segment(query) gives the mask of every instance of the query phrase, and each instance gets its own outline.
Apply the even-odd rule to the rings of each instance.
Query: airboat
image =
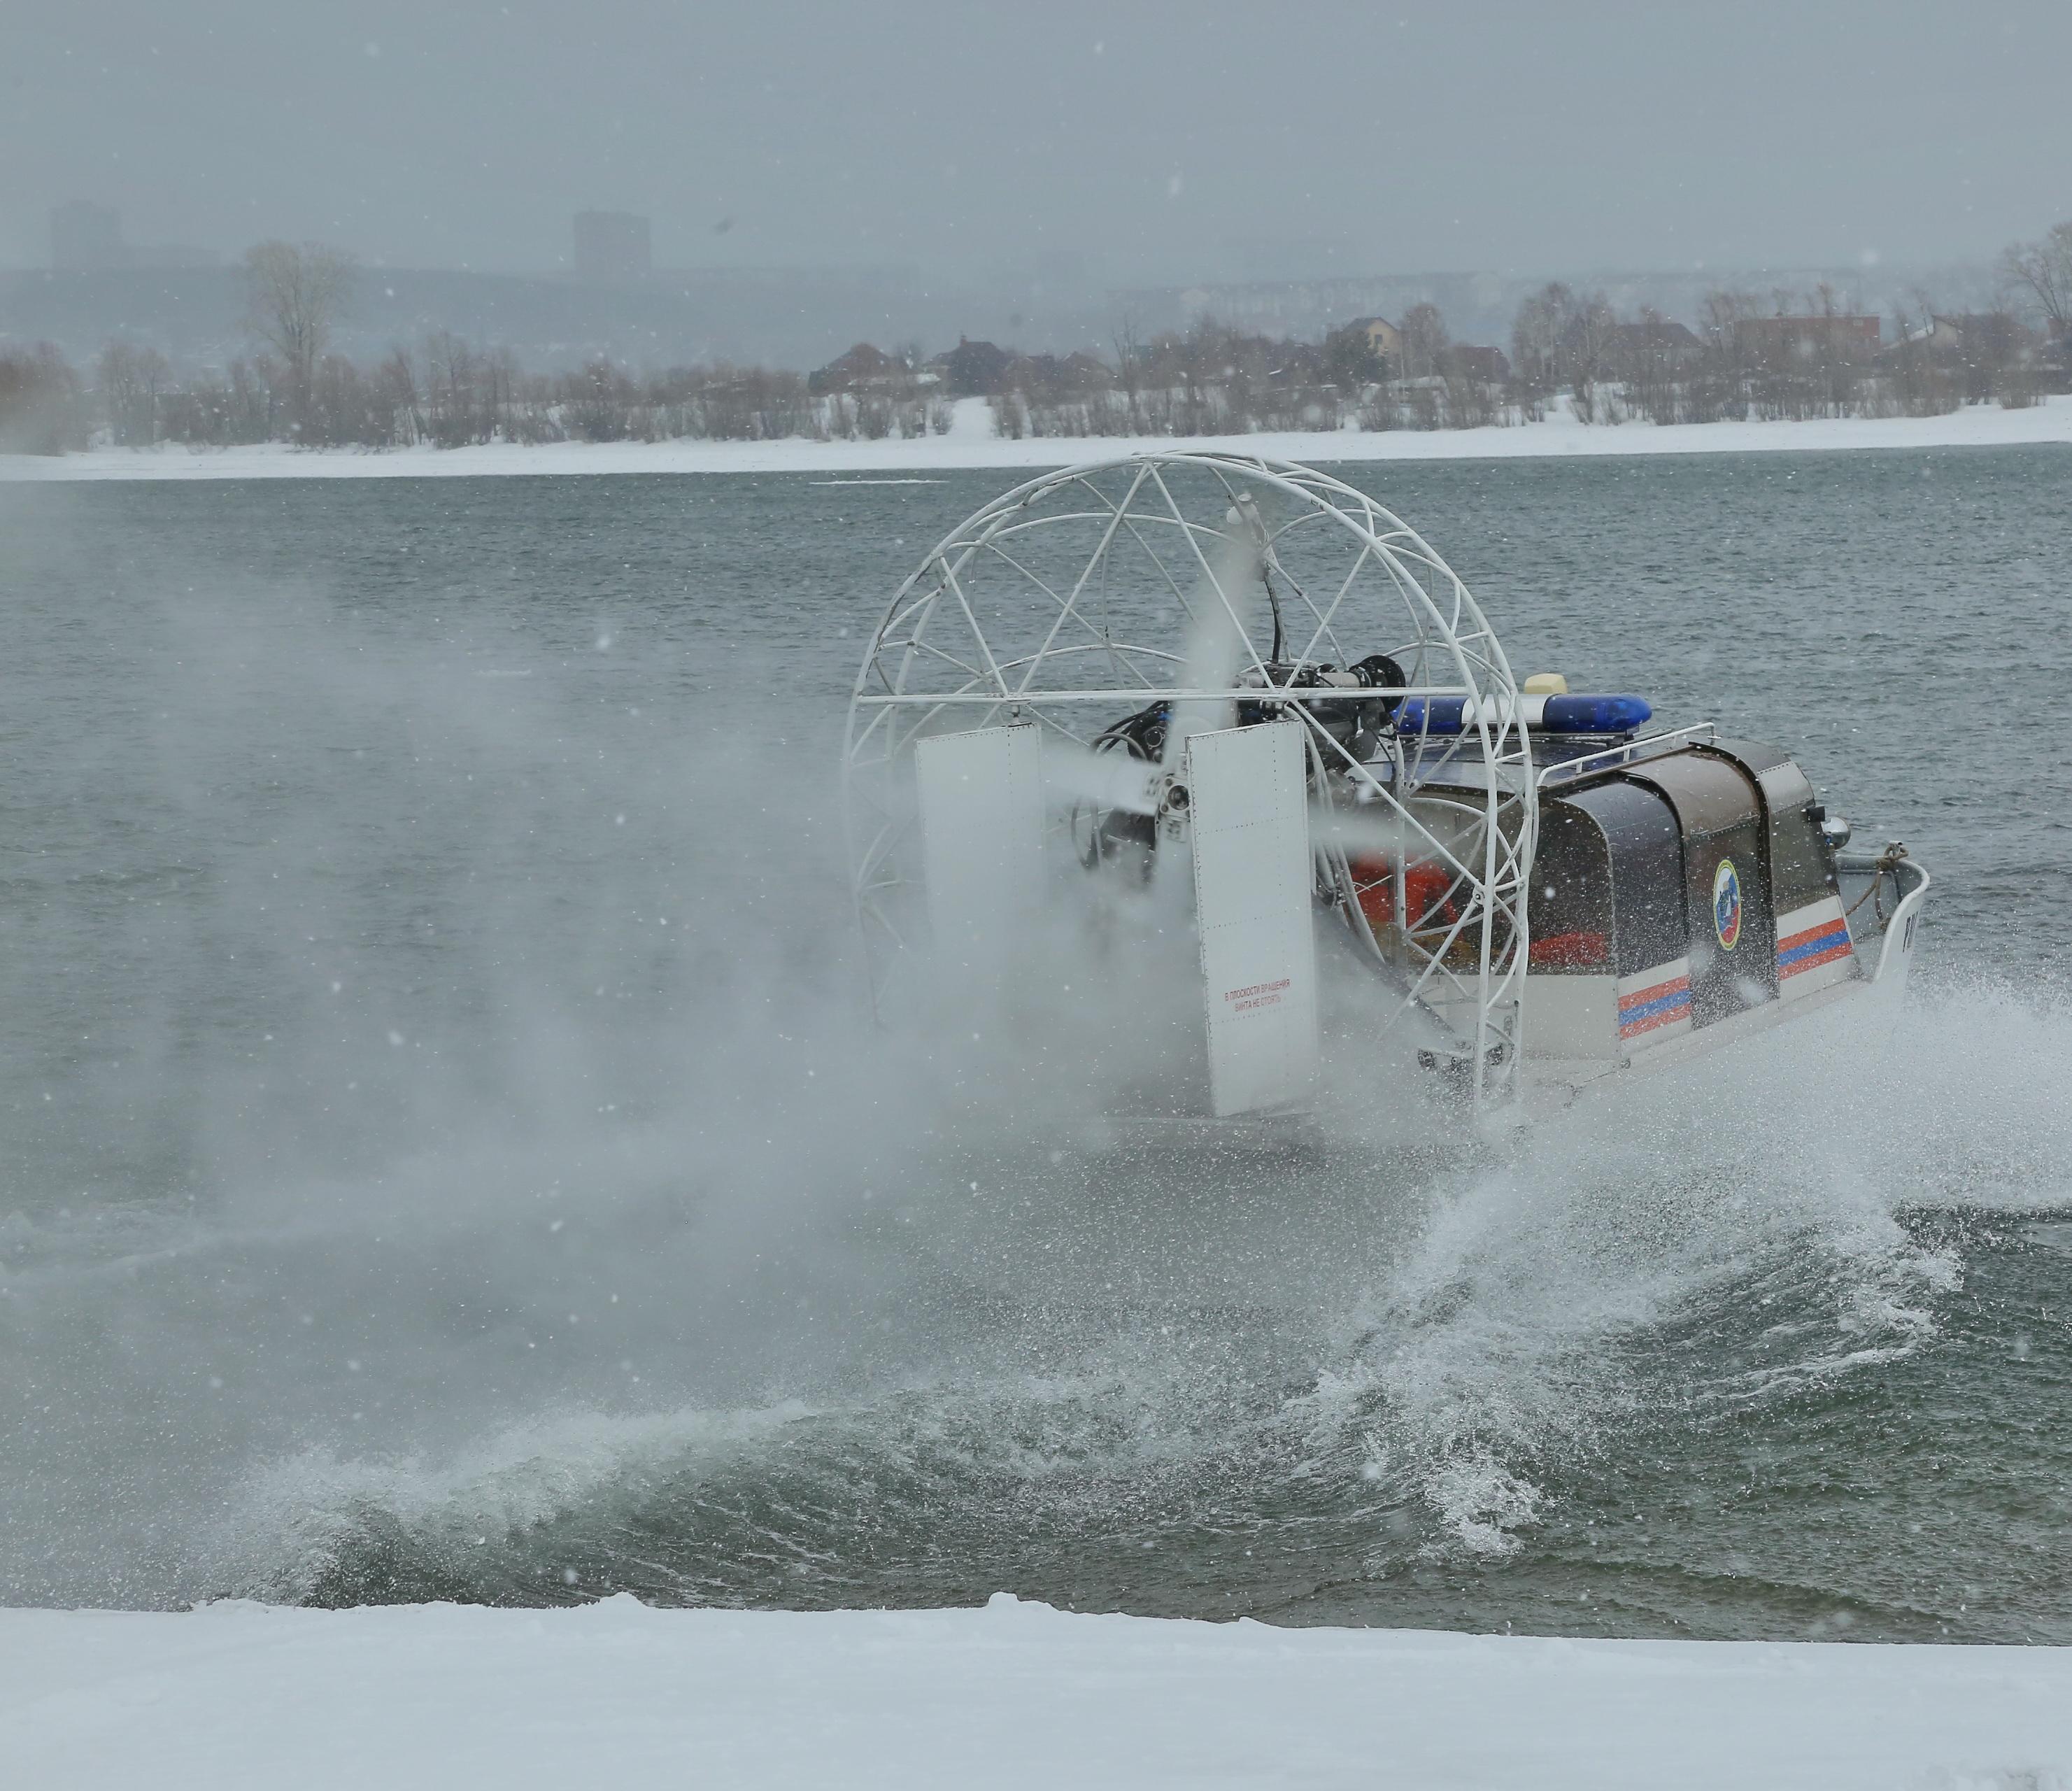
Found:
[[[1572,692],[1556,672],[1519,677],[1465,583],[1417,532],[1354,486],[1301,464],[1224,452],[1149,452],[1046,473],[989,503],[935,545],[896,593],[869,643],[852,694],[843,768],[853,894],[874,1007],[894,1023],[922,985],[975,1003],[1011,978],[1030,941],[1066,929],[1093,982],[1162,941],[1195,1045],[1187,1070],[1153,1104],[1207,1120],[1276,1121],[1314,1110],[1326,1063],[1396,1056],[1451,1099],[1484,1112],[1552,1101],[1677,1064],[1842,1003],[1904,987],[1929,876],[1899,843],[1862,851],[1787,751],[1727,735],[1712,721],[1656,731],[1645,698]]]

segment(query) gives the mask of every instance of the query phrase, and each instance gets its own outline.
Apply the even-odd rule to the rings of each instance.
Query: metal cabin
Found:
[[[1561,1080],[1580,1083],[1606,1068],[1652,1067],[1838,998],[1885,970],[1887,924],[1905,904],[1908,922],[1893,954],[1900,970],[1913,942],[1910,896],[1926,878],[1901,857],[1855,867],[1860,941],[1844,896],[1844,866],[1836,850],[1848,829],[1825,815],[1804,772],[1786,752],[1753,742],[1690,738],[1653,756],[1552,765],[1542,773],[1539,838],[1529,905],[1531,941],[1525,1003],[1525,1052]]]

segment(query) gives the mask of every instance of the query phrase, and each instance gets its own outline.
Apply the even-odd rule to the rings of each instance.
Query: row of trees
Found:
[[[1182,435],[1266,430],[1470,427],[1540,419],[1560,403],[1585,424],[1939,414],[1971,402],[2025,407],[2046,389],[2066,389],[2072,363],[2072,220],[2002,255],[1999,308],[1951,316],[1922,293],[1897,311],[1891,337],[1825,284],[1803,292],[1714,290],[1695,329],[1646,307],[1622,317],[1605,296],[1551,282],[1523,302],[1513,323],[1509,355],[1455,343],[1437,307],[1414,306],[1397,323],[1392,352],[1383,354],[1364,323],[1342,328],[1315,345],[1240,333],[1211,322],[1141,342],[1125,331],[1112,359],[1026,357],[1009,364],[993,401],[1001,433],[1013,435]]]
[[[1417,374],[1400,373],[1356,330],[1340,331],[1317,344],[1245,332],[1207,318],[1186,331],[1164,332],[1142,340],[1126,327],[1116,340],[1112,361],[1089,354],[1020,356],[1009,362],[990,400],[998,432],[1009,437],[1184,436],[1254,432],[1481,426],[1515,420],[1501,377],[1466,356],[1491,351],[1453,351],[1437,308],[1424,305],[1409,319],[1424,348]]]
[[[1713,294],[1701,332],[1646,311],[1621,319],[1603,299],[1549,286],[1520,309],[1507,373],[1492,377],[1485,349],[1470,360],[1439,348],[1424,373],[1401,377],[1339,338],[1311,344],[1235,331],[1212,321],[1139,344],[1124,340],[1112,360],[1087,353],[1005,356],[989,401],[997,432],[1008,438],[1182,437],[1256,432],[1478,427],[1536,420],[1562,404],[1591,424],[1942,414],[1967,402],[2030,403],[2056,373],[2033,335],[2004,314],[1938,319],[1926,310],[1901,317],[1896,341],[1875,341],[1825,293],[1782,311],[1747,294]],[[0,356],[0,448],[56,453],[101,439],[136,448],[167,442],[213,447],[276,441],[317,447],[460,447],[470,443],[912,438],[948,428],[952,401],[926,374],[816,393],[798,373],[721,364],[637,374],[601,358],[574,371],[528,374],[512,354],[440,332],[368,364],[327,352],[305,365],[269,352],[233,360],[224,371],[180,378],[155,349],[111,342],[84,378],[51,348]]]
[[[2022,405],[2064,380],[2072,352],[2072,220],[2002,257],[2003,308],[1951,318],[1922,295],[1898,314],[1892,340],[1825,286],[1805,293],[1712,292],[1696,329],[1648,309],[1622,318],[1603,295],[1549,283],[1520,306],[1509,353],[1455,344],[1437,307],[1416,305],[1399,321],[1385,354],[1363,321],[1312,344],[1247,333],[1207,319],[1186,331],[1118,335],[1111,354],[1026,355],[972,341],[924,364],[918,347],[885,353],[863,344],[812,376],[722,364],[637,375],[602,357],[574,372],[528,375],[508,349],[480,348],[443,331],[366,364],[332,352],[332,340],[355,278],[350,258],[316,245],[261,244],[246,257],[253,353],[219,372],[181,378],[154,348],[112,342],[84,380],[51,348],[0,352],[0,449],[51,452],[84,446],[98,432],[120,446],[290,442],[314,447],[454,447],[474,443],[917,436],[948,427],[951,393],[988,393],[999,432],[1008,436],[1182,436],[1258,431],[1488,426],[1540,418],[1562,401],[1586,424],[1934,414],[1971,401]]]
[[[1076,356],[1066,364],[1034,356],[1016,362],[992,403],[1000,432],[1009,436],[1194,435],[1264,430],[1433,429],[1503,426],[1540,419],[1562,405],[1586,425],[1937,414],[1985,400],[2020,407],[2063,381],[2063,364],[2044,339],[2006,312],[1940,317],[1926,307],[1901,315],[1889,344],[1874,320],[1844,311],[1826,288],[1790,298],[1720,291],[1710,295],[1700,331],[1646,309],[1622,318],[1601,295],[1580,295],[1556,283],[1535,294],[1520,308],[1508,361],[1486,349],[1451,344],[1433,307],[1398,356],[1379,356],[1366,342],[1340,334],[1314,345],[1240,334],[1210,321],[1107,363]]]
[[[1802,293],[1711,292],[1696,331],[1646,308],[1621,319],[1601,294],[1585,296],[1551,283],[1523,304],[1512,331],[1515,397],[1530,414],[1541,412],[1557,393],[1566,393],[1573,413],[1585,422],[1616,423],[1637,416],[1657,422],[1705,422],[1730,417],[1789,421],[1827,416],[1939,414],[1991,398],[2008,406],[2026,406],[2063,373],[2062,351],[2009,311],[1945,315],[1924,295],[1896,314],[1894,338],[1885,340],[1880,319],[1856,313],[1827,285]]]
[[[1618,422],[1634,414],[1659,422],[1711,420],[1728,415],[1782,418],[1870,413],[1930,415],[1990,400],[2008,406],[2029,405],[2044,389],[2064,389],[2072,366],[2072,219],[2036,241],[2011,245],[1999,258],[1996,308],[1951,315],[1921,290],[1896,311],[1890,342],[1825,284],[1804,293],[1712,292],[1696,331],[1648,310],[1621,320],[1601,293],[1585,296],[1552,283],[1524,302],[1513,327],[1512,356],[1516,398],[1528,409],[1544,406],[1557,390],[1567,392],[1583,421]]]
[[[220,370],[180,377],[158,350],[118,340],[108,344],[84,380],[49,345],[26,353],[0,352],[0,447],[51,453],[84,447],[97,434],[118,446],[147,447],[166,442],[214,447],[279,441],[317,447],[454,447],[500,440],[527,443],[666,439],[878,438],[947,429],[949,405],[927,394],[812,391],[799,373],[719,364],[636,375],[601,356],[574,371],[528,375],[508,349],[480,347],[445,331],[366,364],[333,352],[332,344],[356,278],[351,258],[319,245],[258,245],[245,257],[249,309],[245,323],[255,351]]]
[[[1305,429],[1474,427],[1540,418],[1560,401],[1585,424],[1617,424],[1638,417],[1659,423],[1944,414],[1968,402],[2026,406],[2045,389],[2064,389],[2072,364],[2072,220],[2034,242],[2012,245],[2001,257],[2000,308],[1951,317],[1922,293],[1897,312],[1892,340],[1825,284],[1807,292],[1712,291],[1696,329],[1646,307],[1622,318],[1605,296],[1551,282],[1523,303],[1514,323],[1508,360],[1492,349],[1456,344],[1438,307],[1420,303],[1400,318],[1392,353],[1382,353],[1364,324],[1346,327],[1314,345],[1240,333],[1211,322],[1141,342],[1125,330],[1109,363],[1089,356],[1025,357],[1008,365],[993,402],[1001,433],[1014,435],[1188,434]]]
[[[84,379],[51,347],[0,358],[0,449],[51,454],[86,447],[94,438],[138,448],[166,443],[217,447],[274,441],[317,447],[453,447],[500,440],[526,443],[676,439],[884,438],[947,430],[951,414],[947,400],[846,393],[811,395],[801,375],[759,368],[713,365],[637,376],[601,358],[572,372],[528,375],[507,349],[484,349],[442,332],[368,365],[327,353],[304,370],[269,354],[234,360],[221,373],[179,378],[156,350],[111,342]]]

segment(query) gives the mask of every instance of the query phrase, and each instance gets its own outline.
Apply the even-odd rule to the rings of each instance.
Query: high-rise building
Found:
[[[64,271],[97,271],[129,266],[131,257],[122,240],[118,215],[115,210],[82,200],[72,200],[54,208],[50,216],[54,267]]]
[[[643,281],[652,273],[650,221],[646,216],[627,213],[589,211],[576,214],[574,220],[574,263],[577,278],[590,285],[627,285]]]

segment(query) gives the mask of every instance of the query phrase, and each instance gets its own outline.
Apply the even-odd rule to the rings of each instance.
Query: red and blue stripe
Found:
[[[1691,1016],[1692,1001],[1688,975],[1681,975],[1619,998],[1618,1007],[1620,1038],[1627,1039]]]
[[[1776,954],[1777,971],[1780,980],[1841,958],[1849,954],[1852,946],[1845,918],[1839,914],[1831,919],[1779,940]]]

